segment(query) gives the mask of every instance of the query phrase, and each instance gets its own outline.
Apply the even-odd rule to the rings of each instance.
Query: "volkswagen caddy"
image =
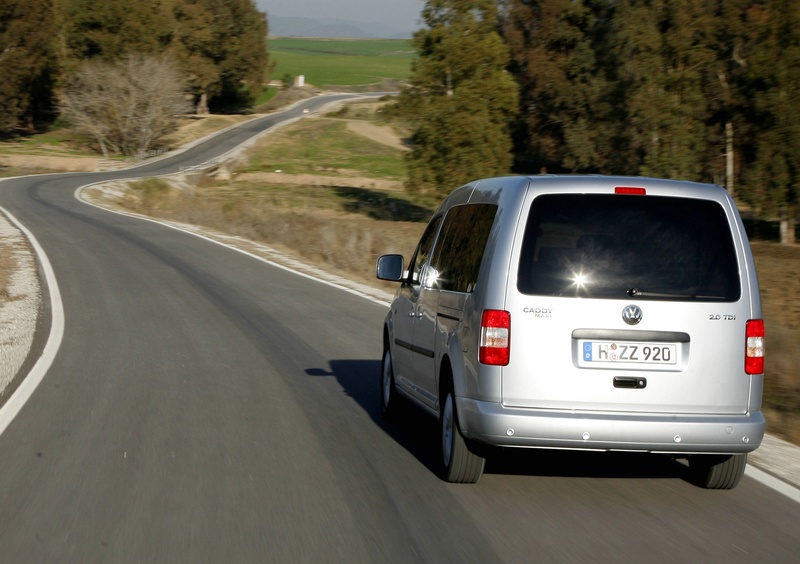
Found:
[[[401,255],[383,255],[377,261],[377,278],[401,283],[384,322],[380,401],[383,414],[392,415],[401,396],[440,421],[442,478],[451,482],[476,483],[493,446],[663,453],[687,461],[689,477],[704,488],[735,488],[744,473],[747,454],[759,446],[766,428],[761,406],[764,371],[764,325],[754,261],[739,213],[727,191],[716,185],[633,177],[543,175],[482,179],[454,190],[435,212],[407,266]]]

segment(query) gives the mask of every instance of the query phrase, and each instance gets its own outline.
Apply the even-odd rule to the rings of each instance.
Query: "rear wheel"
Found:
[[[440,424],[443,462],[442,475],[444,480],[454,483],[476,483],[481,477],[486,460],[472,451],[467,441],[462,435],[459,429],[458,420],[452,388],[447,388],[441,403]]]
[[[388,347],[386,347],[383,354],[381,373],[380,392],[380,397],[381,413],[383,417],[388,419],[392,418],[397,410],[397,406],[398,400],[393,373],[393,367],[391,353]]]
[[[708,489],[732,489],[739,483],[745,472],[747,457],[746,453],[736,455],[696,455],[689,458],[689,468],[692,480],[696,485]]]

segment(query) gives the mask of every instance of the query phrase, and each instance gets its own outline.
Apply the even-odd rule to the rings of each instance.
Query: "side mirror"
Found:
[[[376,267],[376,277],[381,280],[393,281],[398,282],[404,280],[404,259],[402,255],[396,254],[382,255],[378,259]]]

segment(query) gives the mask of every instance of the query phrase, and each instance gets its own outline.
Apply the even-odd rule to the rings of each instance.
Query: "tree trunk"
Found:
[[[725,126],[726,158],[726,176],[725,178],[726,188],[733,199],[734,196],[734,175],[735,171],[734,166],[734,133],[732,121],[726,121]]]
[[[207,101],[207,95],[204,91],[200,96],[196,108],[196,115],[205,115],[210,114]]]
[[[796,220],[792,217],[784,216],[780,222],[780,230],[781,244],[795,244],[795,236]]]

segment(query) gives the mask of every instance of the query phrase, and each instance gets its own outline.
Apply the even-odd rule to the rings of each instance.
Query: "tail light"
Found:
[[[502,310],[485,310],[482,315],[479,358],[481,363],[491,365],[504,366],[509,363],[510,353],[510,313]]]
[[[620,187],[615,187],[615,194],[628,195],[646,195],[646,188],[636,187],[618,186]]]
[[[746,345],[745,370],[747,374],[762,374],[764,371],[764,344],[765,330],[763,320],[749,320],[746,324]]]

